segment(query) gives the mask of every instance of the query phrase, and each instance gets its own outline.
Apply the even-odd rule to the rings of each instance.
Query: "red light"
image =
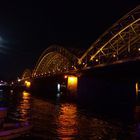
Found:
[[[65,80],[68,76],[66,75],[64,76]]]

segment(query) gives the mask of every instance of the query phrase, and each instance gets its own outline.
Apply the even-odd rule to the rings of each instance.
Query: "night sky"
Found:
[[[88,0],[82,1],[78,0],[72,1],[64,0],[66,1],[56,0],[46,0],[46,2],[39,1],[36,3],[33,1],[29,2],[13,2],[7,3],[2,2],[0,5],[0,79],[14,79],[18,76],[20,77],[23,71],[27,68],[33,69],[39,57],[43,51],[48,47],[53,44],[57,44],[65,47],[80,48],[87,48],[107,29],[120,18],[140,4],[138,0],[112,0],[112,2],[105,0],[99,1],[93,0],[88,3]]]

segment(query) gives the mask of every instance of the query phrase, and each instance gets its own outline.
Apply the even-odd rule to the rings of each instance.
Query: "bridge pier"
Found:
[[[92,103],[107,104],[119,104],[119,103],[123,104],[127,103],[128,104],[134,103],[136,98],[135,91],[135,83],[132,81],[124,80],[106,79],[91,77],[81,77],[80,79],[79,77],[78,90],[78,97],[81,101],[84,100],[89,103],[89,102]]]
[[[78,87],[77,98],[80,103],[90,106],[98,106],[99,108],[108,107],[112,108],[113,107],[117,107],[124,108],[122,107],[133,108],[136,104],[136,81],[138,81],[139,77],[138,79],[134,78],[132,78],[132,75],[128,75],[128,72],[125,76],[123,69],[120,69],[123,67],[119,67],[117,68],[122,70],[122,74],[118,69],[119,74],[117,73],[116,72],[116,65],[114,71],[113,70],[112,66],[111,69],[106,67],[106,68],[97,69],[93,70],[89,70],[83,71],[81,77],[79,77],[78,81]]]
[[[63,75],[53,75],[55,76],[51,76],[43,77],[35,78],[32,80],[31,91],[32,91],[34,95],[43,96],[41,97],[56,98],[60,96],[60,95],[63,96],[65,95],[62,95],[66,93],[66,83],[67,81],[65,80]]]

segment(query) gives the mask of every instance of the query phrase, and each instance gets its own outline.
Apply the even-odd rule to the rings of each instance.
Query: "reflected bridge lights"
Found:
[[[138,87],[140,86],[138,82],[137,81],[135,85],[136,93],[136,99],[140,98],[139,97],[140,88]]]

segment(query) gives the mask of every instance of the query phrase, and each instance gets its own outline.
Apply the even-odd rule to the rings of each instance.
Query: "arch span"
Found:
[[[79,60],[78,64],[89,62],[91,62],[91,64],[102,64],[109,63],[127,58],[130,56],[133,57],[138,55],[140,50],[140,5],[133,10],[127,14],[122,18],[118,21],[110,28],[97,39],[82,56]]]
[[[25,69],[22,75],[21,79],[26,79],[30,78],[32,74],[31,73],[30,69]]]
[[[52,45],[43,52],[38,60],[38,61],[35,68],[33,72],[33,76],[44,74],[54,73],[58,73],[63,72],[67,70],[73,69],[75,65],[78,61],[78,58],[74,55],[64,48],[60,46],[56,45]]]

